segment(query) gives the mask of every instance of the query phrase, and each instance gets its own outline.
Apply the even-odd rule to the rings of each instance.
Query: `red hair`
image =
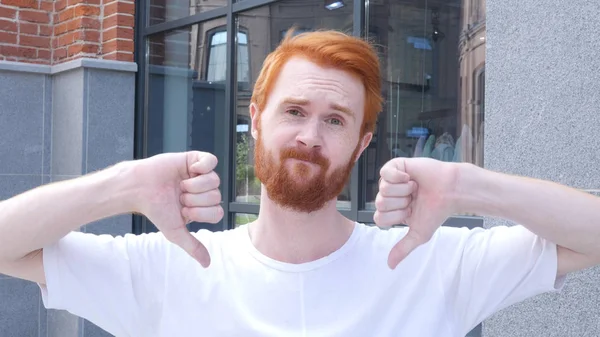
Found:
[[[365,88],[365,95],[364,118],[361,130],[361,136],[369,132],[373,132],[378,115],[382,108],[381,84],[379,60],[373,47],[367,42],[356,37],[350,36],[338,31],[326,30],[303,33],[294,36],[292,27],[287,33],[280,45],[266,57],[263,67],[255,84],[251,101],[257,105],[259,112],[264,110],[268,96],[283,66],[291,57],[302,56],[323,67],[331,67],[350,73],[361,80]]]

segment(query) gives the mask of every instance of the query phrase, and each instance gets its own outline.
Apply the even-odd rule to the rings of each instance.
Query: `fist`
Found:
[[[417,185],[415,181],[411,179],[404,166],[404,162],[396,162],[391,164],[401,165],[400,169],[394,165],[388,165],[389,163],[383,166],[380,173],[379,186],[379,190],[375,200],[376,211],[374,217],[375,222],[378,226],[385,227],[390,227],[394,225],[404,224],[412,213],[412,203],[413,197],[416,197]]]
[[[453,200],[457,177],[457,165],[426,158],[395,158],[386,163],[380,171],[379,191],[375,199],[376,211],[373,218],[377,225],[383,227],[404,224],[408,226],[408,233],[393,248],[388,258],[388,265],[393,269],[409,254],[420,245],[429,241],[435,232],[454,211],[455,207]]]
[[[207,250],[188,230],[186,225],[193,221],[208,223],[216,223],[220,221],[224,214],[221,204],[221,194],[219,190],[220,181],[218,175],[213,171],[217,164],[217,158],[210,153],[195,151],[181,153],[167,153],[140,160],[135,179],[139,182],[142,193],[139,201],[141,213],[145,215],[164,235],[168,240],[179,246],[206,268],[210,263],[210,257]]]
[[[188,224],[193,221],[211,223],[216,223],[222,219],[223,215],[223,210],[221,206],[220,179],[218,175],[213,171],[217,164],[217,158],[213,155],[208,153],[198,154],[196,159],[193,158],[188,161],[188,176],[180,182],[180,189],[181,193],[179,199],[181,206],[181,214]]]

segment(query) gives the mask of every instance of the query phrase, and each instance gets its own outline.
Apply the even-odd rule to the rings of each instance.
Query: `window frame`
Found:
[[[139,159],[146,157],[145,141],[148,135],[145,129],[145,119],[147,115],[145,100],[147,89],[146,72],[148,57],[147,39],[152,35],[220,18],[226,17],[226,24],[209,30],[206,34],[213,34],[224,31],[227,33],[226,54],[225,107],[225,113],[221,122],[227,130],[221,135],[225,153],[216,153],[220,160],[220,170],[222,194],[225,201],[223,205],[225,216],[219,225],[210,227],[221,231],[235,227],[235,213],[258,214],[260,205],[235,202],[235,172],[234,163],[236,128],[235,108],[238,82],[236,78],[237,64],[236,35],[238,31],[245,32],[250,46],[250,38],[248,30],[237,26],[236,14],[255,8],[279,2],[279,0],[246,0],[239,2],[229,0],[226,6],[195,14],[182,18],[152,25],[148,25],[146,1],[136,2],[136,27],[135,42],[136,46],[134,56],[138,66],[136,91],[135,144],[134,158]],[[350,178],[350,209],[339,209],[342,214],[353,220],[365,223],[373,223],[374,210],[365,209],[366,188],[365,183],[366,165],[365,156],[361,156],[352,170]],[[353,14],[352,35],[366,37],[369,25],[369,2],[365,0],[353,0]],[[444,223],[445,226],[483,227],[483,217],[453,216]],[[145,217],[134,215],[133,233],[143,233],[149,230]],[[211,38],[205,40],[210,49]],[[209,49],[206,65],[208,68]],[[250,52],[248,58],[249,63],[251,57]]]

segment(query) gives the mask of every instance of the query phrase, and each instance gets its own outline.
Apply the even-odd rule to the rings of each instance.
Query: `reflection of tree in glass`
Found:
[[[246,197],[244,201],[249,202],[255,202],[255,200],[250,200],[250,197],[259,198],[260,192],[260,181],[254,176],[254,166],[250,164],[249,155],[250,144],[247,134],[242,134],[237,144],[236,155],[236,196],[244,196]]]

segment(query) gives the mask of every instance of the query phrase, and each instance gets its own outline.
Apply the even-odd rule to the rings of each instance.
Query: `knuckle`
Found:
[[[212,189],[209,193],[208,199],[209,203],[214,204],[216,204],[220,202],[221,200],[221,194],[219,190],[217,189],[213,190]]]
[[[410,199],[407,197],[402,197],[404,198],[399,198],[399,208],[406,208],[409,204],[410,203]]]
[[[379,192],[385,195],[387,195],[389,192],[390,186],[391,185],[384,180],[380,182],[379,188]]]
[[[382,227],[386,227],[388,224],[388,216],[387,216],[383,214],[379,211],[375,211],[377,212],[374,215],[374,220],[377,225]]]
[[[180,200],[181,204],[185,205],[189,205],[190,203],[190,194],[188,193],[183,193],[182,195],[181,193]]]
[[[210,219],[207,220],[211,223],[215,223],[219,222],[222,218],[224,214],[224,212],[221,206],[215,206],[217,207],[212,207],[210,213]]]
[[[375,211],[374,216],[373,214],[373,219],[376,224],[380,224],[381,218],[380,213],[379,211]]]
[[[377,210],[385,211],[386,210],[385,207],[386,206],[385,199],[381,194],[379,194],[376,196],[375,205]]]
[[[208,185],[211,185],[209,186],[217,188],[220,184],[220,179],[218,175],[213,171],[211,173],[207,175],[208,181]]]

